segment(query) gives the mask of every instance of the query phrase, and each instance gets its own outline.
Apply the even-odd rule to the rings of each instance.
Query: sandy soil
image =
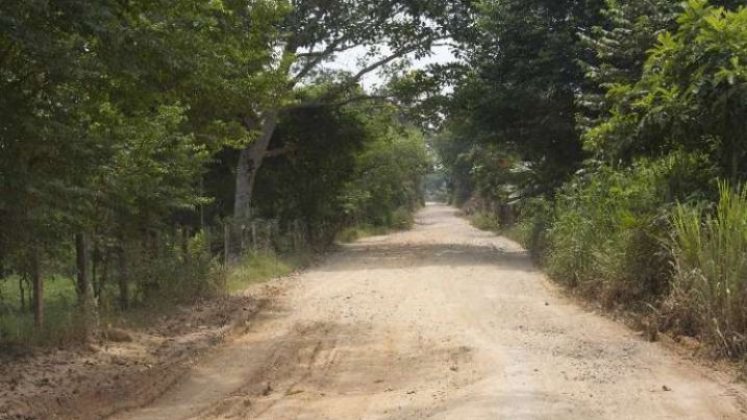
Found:
[[[244,334],[251,324],[251,319],[280,291],[270,284],[256,287],[244,294],[224,297],[177,308],[149,322],[147,327],[121,326],[115,329],[102,326],[105,334],[89,344],[58,349],[36,350],[29,354],[26,349],[16,356],[5,350],[0,357],[0,420],[63,419],[100,419],[120,411],[139,407],[150,402],[180,381],[200,359],[202,354],[207,353],[223,342]]]
[[[578,307],[549,284],[516,243],[473,229],[449,207],[431,205],[421,212],[415,230],[360,241],[331,256],[324,264],[292,280],[281,281],[284,292],[257,318],[249,332],[215,349],[186,374],[177,385],[145,408],[121,414],[116,419],[252,418],[257,419],[511,419],[526,418],[695,419],[746,418],[747,389],[724,375],[699,366],[656,343],[647,342],[625,327]]]

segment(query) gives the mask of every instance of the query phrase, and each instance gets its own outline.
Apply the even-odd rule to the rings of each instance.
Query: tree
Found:
[[[602,11],[603,20],[590,28],[579,28],[579,35],[582,46],[593,52],[589,60],[580,62],[588,82],[577,96],[578,118],[578,127],[583,134],[604,118],[608,117],[611,104],[604,94],[618,85],[635,82],[640,78],[649,49],[653,47],[659,34],[674,27],[679,3],[673,0],[637,0],[625,2],[614,0],[607,0]]]
[[[374,134],[366,130],[365,115],[350,107],[339,108],[317,107],[296,109],[283,114],[277,131],[273,137],[272,150],[287,150],[287,152],[267,161],[265,169],[259,175],[256,195],[259,199],[255,208],[256,216],[284,221],[301,223],[311,245],[322,249],[329,245],[345,222],[341,216],[341,205],[338,195],[348,181],[354,177],[356,156]]]
[[[424,196],[423,182],[430,163],[422,133],[407,124],[398,123],[391,107],[372,112],[365,109],[369,116],[366,120],[370,139],[364,144],[365,148],[355,159],[355,176],[348,182],[340,196],[347,221],[355,225],[368,224],[381,227],[408,228],[411,222],[410,217],[421,204]]]
[[[209,2],[105,2],[92,5],[86,2],[7,1],[0,16],[0,112],[0,163],[3,169],[0,173],[0,213],[6,222],[0,230],[0,246],[4,260],[14,261],[17,270],[29,273],[34,280],[37,325],[42,325],[42,282],[45,259],[62,259],[71,248],[77,252],[80,307],[90,306],[89,247],[111,239],[121,251],[128,240],[148,238],[163,230],[166,219],[179,209],[192,209],[202,201],[197,182],[211,153],[227,144],[246,144],[253,134],[235,120],[237,111],[253,98],[259,102],[273,90],[273,73],[263,71],[273,60],[274,25],[283,8],[273,1]]]
[[[285,88],[278,91],[273,102],[247,116],[246,125],[261,132],[258,139],[244,146],[238,158],[234,204],[234,217],[239,220],[249,217],[257,176],[282,113],[300,105],[289,100],[292,89],[318,76],[330,81],[329,87],[320,91],[319,95],[301,106],[314,106],[335,101],[352,92],[356,95],[354,88],[363,77],[410,55],[421,57],[428,55],[435,44],[448,36],[445,27],[450,21],[461,16],[463,4],[425,1],[368,1],[336,0],[332,1],[293,1],[291,9],[280,25],[279,33],[283,34],[277,45],[283,52],[276,65],[279,74],[287,77]],[[365,61],[355,71],[332,74],[323,65],[334,59],[335,55],[365,48]],[[345,101],[359,99],[347,97]]]
[[[467,39],[471,45],[466,55],[473,72],[456,87],[455,102],[461,111],[449,115],[451,120],[465,120],[457,125],[472,125],[467,131],[486,143],[498,145],[507,153],[514,155],[532,170],[532,194],[550,194],[578,168],[584,157],[575,123],[576,106],[575,95],[586,82],[578,60],[590,54],[582,45],[578,36],[579,28],[587,28],[599,21],[600,1],[591,0],[582,2],[533,0],[521,2],[495,0],[479,3],[476,15],[476,36],[471,33]]]
[[[746,27],[747,11],[743,7],[735,11],[709,5],[704,1],[690,1],[685,10],[677,19],[679,25],[676,31],[662,33],[645,64],[641,79],[633,83],[616,85],[607,93],[612,103],[611,115],[587,134],[587,146],[601,155],[626,161],[638,156],[662,156],[677,150],[696,151],[708,154],[721,169],[721,174],[734,180],[743,178],[745,169],[740,162],[745,152],[744,142],[745,122],[743,117],[747,100],[747,73],[743,63],[747,62],[747,36]]]

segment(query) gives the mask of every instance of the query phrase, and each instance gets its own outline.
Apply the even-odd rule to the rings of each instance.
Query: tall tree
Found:
[[[93,232],[122,242],[132,236],[144,237],[163,227],[164,220],[177,209],[192,208],[199,202],[198,179],[209,154],[226,144],[247,144],[252,134],[236,121],[236,114],[255,98],[259,103],[273,91],[273,74],[263,70],[272,63],[275,23],[283,10],[276,2],[260,0],[193,3],[189,1],[84,2],[11,1],[3,3],[0,18],[0,138],[0,213],[6,222],[0,229],[0,249],[35,279],[37,322],[41,324],[41,290],[45,257],[62,257],[66,248],[59,243],[73,244],[72,237],[96,239]],[[91,278],[85,270],[91,241],[76,241],[82,284]],[[81,300],[86,302],[88,287],[80,286]]]
[[[282,113],[297,106],[314,106],[339,100],[346,95],[357,95],[354,88],[366,75],[402,60],[408,56],[423,57],[429,55],[433,46],[448,36],[447,26],[454,20],[462,18],[464,11],[462,2],[437,2],[421,0],[405,1],[360,1],[348,0],[320,1],[294,1],[279,30],[282,35],[276,48],[282,52],[276,66],[279,74],[287,77],[287,83],[270,104],[247,115],[245,124],[260,133],[258,138],[242,149],[237,163],[234,208],[234,217],[239,220],[249,217],[257,174],[262,164]],[[304,104],[293,103],[290,99],[293,89],[320,76],[329,81],[327,89],[321,89],[319,95]],[[363,60],[356,69],[343,72],[332,72],[324,66],[338,55],[352,51],[363,51]]]
[[[713,6],[702,0],[691,0],[678,18],[676,31],[661,33],[645,64],[640,79],[632,83],[615,85],[608,93],[611,103],[610,116],[591,129],[586,136],[588,147],[602,156],[626,162],[641,156],[662,156],[678,150],[703,153],[710,156],[721,171],[722,176],[735,180],[744,178],[745,169],[741,159],[745,156],[744,139],[745,124],[744,117],[747,89],[745,67],[747,49],[745,29],[747,10],[743,7],[733,11]]]
[[[476,36],[472,35],[471,47],[468,53],[468,62],[473,70],[472,75],[457,86],[456,93],[459,102],[465,105],[451,118],[461,118],[466,114],[467,120],[486,142],[499,145],[508,152],[514,153],[532,168],[534,193],[550,193],[572,173],[583,159],[581,144],[575,125],[576,104],[575,95],[587,81],[577,60],[591,54],[581,43],[578,35],[580,28],[589,27],[599,22],[600,0],[574,1],[529,0],[525,1],[492,0],[478,3]]]
[[[680,1],[673,0],[636,0],[623,2],[616,0],[606,0],[601,21],[590,28],[579,28],[579,35],[582,45],[592,52],[590,60],[580,61],[588,82],[577,95],[578,119],[578,126],[583,134],[600,121],[608,116],[611,104],[605,94],[616,86],[637,81],[641,75],[648,52],[654,45],[659,34],[674,27]]]

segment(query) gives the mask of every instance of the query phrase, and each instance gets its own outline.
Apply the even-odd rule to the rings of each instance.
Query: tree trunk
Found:
[[[25,313],[26,309],[26,305],[25,292],[24,283],[26,280],[26,273],[22,274],[24,275],[18,278],[18,282],[20,299],[20,309],[22,313]]]
[[[271,140],[278,123],[278,111],[272,111],[264,118],[262,132],[260,138],[250,144],[241,151],[237,167],[235,196],[234,207],[234,221],[238,225],[249,218],[252,201],[252,196],[256,180],[257,174],[261,166]]]
[[[188,225],[184,225],[180,231],[180,236],[182,256],[184,261],[188,261],[190,257],[189,247],[189,243],[191,236],[190,229]]]
[[[108,250],[103,253],[102,258],[102,268],[100,276],[97,282],[95,282],[96,285],[95,294],[96,300],[100,302],[101,297],[103,289],[108,282],[109,268],[109,264],[110,254]]]
[[[75,236],[76,263],[77,273],[77,285],[76,289],[78,297],[78,303],[79,309],[83,318],[84,327],[87,333],[95,329],[96,319],[96,307],[93,295],[93,290],[90,273],[88,269],[89,257],[88,241],[86,235],[78,232]]]
[[[119,295],[119,301],[121,309],[125,310],[129,308],[130,300],[129,296],[128,271],[126,255],[124,247],[119,254],[119,271],[118,275]]]
[[[97,301],[99,294],[98,292],[100,288],[99,281],[98,270],[99,272],[99,264],[102,260],[100,252],[98,245],[98,243],[95,239],[93,242],[93,247],[91,255],[91,268],[90,281],[92,293],[95,303]]]
[[[230,246],[230,224],[227,220],[224,225],[224,229],[223,235],[224,243],[223,248],[224,266],[227,267],[230,261],[230,253],[231,255]]]
[[[36,245],[32,245],[30,265],[30,273],[33,287],[34,305],[34,320],[36,328],[42,328],[44,321],[43,283],[41,272],[39,252]]]
[[[76,265],[77,273],[77,281],[76,288],[79,305],[83,305],[89,298],[88,291],[90,287],[88,268],[88,253],[86,237],[81,233],[77,233],[75,237]]]

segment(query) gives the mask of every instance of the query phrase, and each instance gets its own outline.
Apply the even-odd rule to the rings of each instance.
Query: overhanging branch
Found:
[[[288,108],[289,111],[293,110],[314,108],[329,107],[336,108],[358,102],[371,101],[378,101],[390,103],[394,105],[398,105],[394,97],[389,95],[358,95],[336,102],[326,102],[321,99],[311,100]]]
[[[421,41],[409,46],[401,48],[391,54],[376,61],[361,69],[356,73],[340,85],[324,94],[320,99],[321,101],[330,100],[343,93],[349,88],[355,85],[365,76],[394,61],[420,49],[428,42],[433,42],[449,38],[444,36],[442,37],[422,39]]]
[[[298,150],[297,145],[288,145],[278,149],[268,150],[264,155],[265,158],[272,158],[281,156],[289,154],[294,152]]]

